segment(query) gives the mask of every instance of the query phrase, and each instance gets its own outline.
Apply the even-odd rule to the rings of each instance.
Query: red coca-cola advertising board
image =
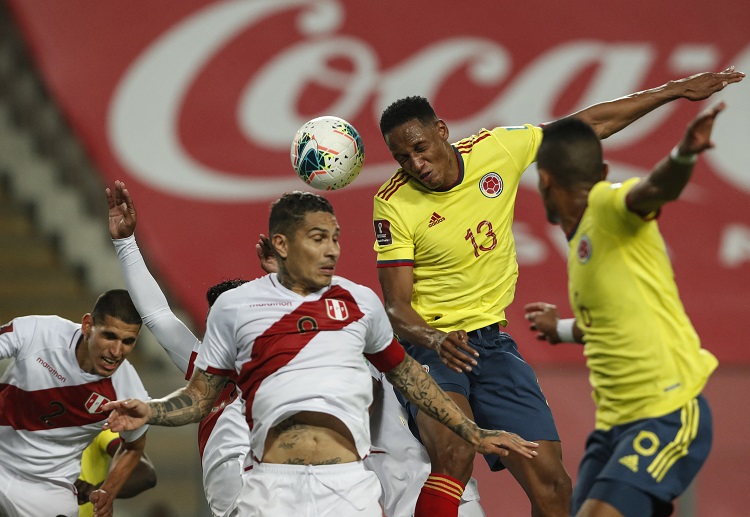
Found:
[[[117,178],[126,181],[140,210],[137,236],[151,266],[197,322],[204,320],[204,289],[223,278],[260,275],[254,248],[259,233],[266,231],[268,204],[283,192],[306,187],[293,173],[288,156],[296,128],[315,115],[332,114],[349,120],[362,134],[366,150],[364,170],[351,186],[329,194],[341,224],[343,252],[337,273],[378,290],[371,218],[373,193],[396,168],[378,131],[379,112],[393,100],[411,94],[427,95],[457,140],[484,127],[546,122],[588,105],[659,85],[671,79],[733,65],[750,72],[750,9],[740,0],[718,0],[697,10],[672,1],[594,2],[408,1],[204,0],[104,2],[89,0],[38,2],[11,0],[10,5],[48,85],[109,185]],[[741,325],[750,309],[750,177],[747,166],[750,137],[750,82],[728,87],[719,97],[729,104],[715,128],[716,148],[700,160],[690,185],[679,202],[667,206],[659,220],[669,247],[685,305],[705,343],[725,363],[750,361]],[[580,362],[580,349],[537,345],[522,318],[522,304],[539,300],[555,302],[568,312],[562,233],[545,222],[533,165],[527,172],[517,202],[515,228],[521,274],[509,326],[530,361]],[[686,123],[706,104],[680,100],[663,107],[604,143],[613,178],[643,175],[677,142]]]

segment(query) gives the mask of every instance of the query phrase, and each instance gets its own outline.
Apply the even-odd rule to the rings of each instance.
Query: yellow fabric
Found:
[[[607,430],[613,426],[645,418],[659,417],[677,410],[699,394],[718,362],[712,354],[703,348],[681,302],[666,248],[654,216],[643,218],[626,208],[626,195],[639,180],[635,178],[620,184],[600,182],[589,193],[588,206],[569,243],[568,269],[570,302],[579,326],[584,332],[584,352],[590,372],[590,381],[596,406],[596,428]]]
[[[119,435],[109,430],[102,430],[83,452],[81,463],[81,474],[79,477],[90,484],[95,485],[103,481],[108,473],[111,457],[108,452],[109,445],[114,441],[119,440]],[[79,517],[93,517],[93,506],[90,502],[79,506]]]
[[[505,309],[513,300],[518,270],[512,231],[513,212],[521,174],[534,160],[543,135],[540,128],[529,125],[486,130],[454,144],[462,174],[458,183],[447,191],[430,191],[399,169],[379,190],[374,200],[373,218],[376,234],[389,230],[392,242],[377,238],[374,247],[378,254],[378,267],[413,266],[414,288],[411,301],[414,309],[432,326],[445,331],[462,329],[469,331],[497,322],[506,324]],[[480,187],[502,183],[499,195]]]

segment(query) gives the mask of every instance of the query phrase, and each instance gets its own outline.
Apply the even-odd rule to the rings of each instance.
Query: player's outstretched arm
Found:
[[[229,377],[208,373],[196,367],[187,386],[176,391],[164,398],[152,400],[148,402],[132,399],[128,399],[110,402],[104,405],[103,410],[111,412],[104,427],[116,432],[136,429],[146,424],[174,427],[197,422],[203,419],[210,411],[220,394]]]
[[[479,354],[469,345],[467,333],[462,330],[446,333],[431,326],[415,311],[411,304],[411,296],[413,289],[413,268],[405,266],[378,268],[378,276],[384,298],[384,303],[388,317],[395,334],[411,344],[432,349],[439,354],[444,364],[455,371],[459,372],[470,371],[477,363],[475,359]]]
[[[413,403],[429,416],[445,425],[459,436],[473,445],[476,451],[485,454],[495,454],[499,456],[506,456],[512,451],[532,459],[537,453],[534,449],[538,447],[537,443],[527,441],[515,434],[499,430],[487,430],[479,428],[472,420],[468,419],[462,411],[413,358],[407,354],[402,362],[385,374],[388,381]]]
[[[112,515],[114,499],[118,497],[123,487],[140,463],[144,452],[146,441],[145,434],[130,443],[122,440],[118,449],[111,461],[109,470],[106,478],[100,487],[91,493],[90,500],[94,507],[94,515],[98,517]]]
[[[543,302],[533,302],[524,306],[525,316],[530,323],[530,330],[537,332],[536,339],[544,341],[545,340],[552,344],[557,344],[563,342],[568,342],[583,343],[583,334],[576,324],[575,319],[560,319],[558,311],[555,305]],[[561,325],[566,326],[561,329]]]
[[[691,177],[698,154],[706,150],[714,147],[711,137],[714,122],[719,113],[725,109],[725,102],[720,102],[701,112],[689,123],[682,139],[669,155],[663,159],[657,164],[649,175],[635,185],[627,195],[627,205],[629,210],[642,215],[646,215],[659,209],[667,202],[672,201],[678,198]]]
[[[596,104],[571,115],[590,124],[601,139],[607,138],[653,110],[671,101],[682,98],[694,101],[703,100],[720,91],[730,84],[742,81],[746,77],[744,73],[735,71],[733,66],[719,72],[705,72],[681,79],[672,81],[658,87],[638,92],[617,99]]]

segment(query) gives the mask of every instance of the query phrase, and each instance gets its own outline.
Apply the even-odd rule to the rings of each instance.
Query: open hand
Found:
[[[120,239],[129,237],[133,235],[136,224],[136,211],[131,197],[123,181],[115,180],[114,190],[106,188],[105,192],[109,208],[109,225],[110,235],[112,239]]]
[[[495,431],[480,429],[480,442],[475,447],[476,451],[483,454],[494,454],[503,457],[508,456],[511,451],[528,458],[532,458],[538,455],[535,448],[540,447],[538,443],[525,440],[516,434],[500,430]]]
[[[458,373],[471,371],[472,367],[477,365],[475,358],[479,354],[468,344],[468,336],[466,332],[462,330],[447,332],[442,340],[436,343],[433,348],[440,356],[444,364]]]

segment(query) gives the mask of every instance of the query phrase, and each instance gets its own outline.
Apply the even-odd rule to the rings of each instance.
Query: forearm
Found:
[[[174,427],[198,422],[208,415],[212,407],[214,400],[204,397],[197,393],[188,386],[174,392],[166,397],[149,401],[148,404],[151,413],[147,423],[155,425]]]
[[[467,417],[447,394],[441,389],[430,375],[411,356],[406,355],[403,361],[394,369],[386,373],[386,377],[390,383],[404,395],[409,401],[418,406],[421,411],[446,426],[463,439],[475,445],[480,441],[480,431],[477,425]]]
[[[677,82],[670,82],[661,86],[590,106],[571,115],[588,123],[594,130],[600,139],[604,139],[621,130],[648,113],[661,106],[682,96],[681,90],[677,86]]]
[[[137,494],[142,490],[131,495],[127,495],[126,487],[128,480],[140,462],[143,450],[131,449],[124,450],[120,448],[112,460],[110,465],[110,469],[105,480],[98,488],[110,494],[113,498],[120,497],[130,497]]]
[[[140,460],[123,485],[118,495],[119,498],[130,498],[135,496],[146,490],[155,487],[157,480],[156,473],[154,468],[144,451]]]
[[[413,308],[410,304],[394,304],[386,302],[386,309],[391,325],[399,339],[407,342],[413,345],[422,346],[427,348],[434,349],[440,344],[445,337],[445,333],[429,325]]]

